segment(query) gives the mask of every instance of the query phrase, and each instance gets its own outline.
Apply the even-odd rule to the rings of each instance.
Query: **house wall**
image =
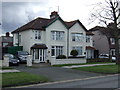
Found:
[[[86,48],[86,33],[84,29],[83,29],[77,22],[74,26],[69,29],[69,55],[70,57],[70,53],[71,51],[73,46],[82,46],[83,47],[83,51],[82,55],[86,55],[83,53],[87,51],[85,50]],[[83,33],[84,37],[83,36],[83,41],[82,42],[72,41],[72,33]]]
[[[63,54],[67,56],[67,28],[62,24],[60,20],[56,20],[55,22],[48,27],[46,29],[46,41],[45,39],[46,43],[44,44],[46,44],[48,48],[47,51],[48,57],[51,56],[51,50],[51,46],[63,46]],[[64,31],[64,40],[60,41],[61,40],[52,40],[51,35],[52,37],[51,32],[52,31]],[[48,53],[49,51],[50,53]]]
[[[86,46],[92,46],[93,48],[93,35],[90,35],[90,42],[86,42]]]
[[[99,54],[109,54],[109,44],[106,36],[99,32],[101,31],[98,30],[96,31],[94,31],[93,34],[94,34],[93,39],[93,44],[96,49],[99,50]]]
[[[32,34],[31,30],[26,30],[28,31],[19,32],[19,35],[21,35],[21,43],[19,43],[19,46],[23,46],[23,51],[28,51],[26,52],[30,53],[30,49],[31,45],[30,43],[32,38],[31,39]],[[14,35],[14,39],[13,37],[14,41],[13,39],[14,43],[14,46],[18,46],[15,44],[18,43],[17,34],[16,32]]]

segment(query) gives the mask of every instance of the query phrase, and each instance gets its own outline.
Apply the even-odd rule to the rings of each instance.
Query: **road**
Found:
[[[120,75],[116,74],[115,75],[111,75],[99,76],[92,77],[80,79],[67,80],[63,81],[52,82],[40,84],[30,85],[26,86],[16,87],[17,88],[118,88],[118,83],[120,82],[118,82],[120,78],[117,77],[120,76]]]

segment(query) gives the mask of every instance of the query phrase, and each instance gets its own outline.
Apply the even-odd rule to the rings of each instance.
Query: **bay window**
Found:
[[[64,34],[64,32],[62,31],[51,31],[52,36],[52,40],[63,40]]]
[[[76,41],[81,42],[83,41],[83,33],[72,33],[72,41]]]
[[[75,46],[71,49],[76,50],[78,51],[78,55],[82,55],[83,51],[83,50],[82,46]]]
[[[51,49],[51,56],[56,56],[63,55],[63,46],[52,46]]]

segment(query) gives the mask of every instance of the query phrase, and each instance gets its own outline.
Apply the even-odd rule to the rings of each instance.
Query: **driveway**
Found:
[[[44,66],[42,66],[38,67],[40,65],[38,64],[37,63],[37,67],[31,67],[27,67],[24,65],[16,66],[12,66],[16,69],[24,72],[28,72],[31,73],[45,76],[51,80],[52,81],[60,81],[65,80],[78,79],[91,77],[103,75],[104,74],[99,74],[88,72],[77,70],[65,68],[59,67]]]

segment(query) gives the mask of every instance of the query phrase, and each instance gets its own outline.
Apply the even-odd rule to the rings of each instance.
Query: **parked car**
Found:
[[[4,54],[4,56],[8,56],[9,58],[9,65],[19,65],[19,60],[12,54]]]
[[[20,63],[26,63],[27,61],[27,55],[28,55],[30,54],[26,51],[17,51],[16,55],[20,61]]]
[[[99,58],[109,58],[109,55],[107,54],[101,54],[100,53]]]
[[[111,59],[112,57],[112,61],[116,61],[116,57],[112,56]]]

